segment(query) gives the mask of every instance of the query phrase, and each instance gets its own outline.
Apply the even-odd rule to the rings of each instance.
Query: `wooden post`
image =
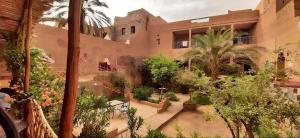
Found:
[[[66,80],[64,97],[61,117],[60,122],[59,138],[72,138],[73,123],[74,111],[75,113],[76,98],[78,87],[78,69],[79,61],[80,49],[79,45],[80,41],[80,23],[81,9],[81,0],[70,0],[69,7],[68,29],[68,52],[67,63]]]
[[[231,37],[233,40],[234,36],[234,24],[231,24],[230,28],[231,27],[230,29],[231,33]]]
[[[188,70],[191,71],[192,58],[189,58],[188,61]]]
[[[277,80],[283,80],[285,76],[285,61],[286,59],[283,51],[279,53],[277,59]]]
[[[193,30],[189,29],[189,48],[191,48],[192,42],[192,31]]]
[[[231,26],[230,30],[231,32],[230,31],[231,35],[231,39],[233,43],[234,39],[234,24],[231,24],[230,28]],[[230,56],[230,63],[228,64],[233,65],[234,63],[234,57]]]
[[[29,88],[30,72],[30,42],[32,31],[31,32],[32,26],[32,0],[27,0],[28,5],[27,24],[26,34],[25,43],[24,48],[25,46],[25,52],[26,56],[25,63],[25,70],[24,87],[24,91],[27,92],[28,92]]]
[[[26,27],[26,34],[24,46],[25,48],[25,68],[24,85],[24,92],[27,93],[28,93],[29,89],[30,73],[30,42],[32,31],[32,0],[28,0],[26,1],[27,13],[26,17],[27,22]],[[30,103],[28,103],[24,105],[24,117],[27,123],[26,133],[25,134],[25,138],[30,138],[31,133],[29,131],[29,127],[33,127],[31,125],[32,119],[31,112],[31,108]]]

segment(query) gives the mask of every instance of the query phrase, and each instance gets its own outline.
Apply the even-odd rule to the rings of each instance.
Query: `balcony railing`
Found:
[[[189,41],[175,41],[173,47],[175,49],[188,48],[189,48]]]
[[[250,44],[254,44],[255,42],[255,37],[251,36],[243,36],[239,37],[234,37],[233,40],[233,44],[236,45]]]

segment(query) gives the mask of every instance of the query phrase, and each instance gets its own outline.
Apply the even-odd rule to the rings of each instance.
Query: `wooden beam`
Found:
[[[68,31],[68,51],[67,64],[66,81],[64,97],[61,117],[60,122],[59,138],[71,138],[72,136],[73,124],[73,120],[75,109],[77,92],[78,88],[78,71],[79,61],[80,49],[79,45],[80,39],[80,20],[81,10],[77,10],[82,8],[81,7],[81,0],[70,0],[69,6]]]

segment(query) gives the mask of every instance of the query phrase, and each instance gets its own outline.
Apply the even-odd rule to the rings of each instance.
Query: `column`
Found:
[[[191,48],[192,44],[192,29],[189,29],[189,48]]]
[[[231,24],[231,30],[230,28],[231,32],[231,38],[235,37],[234,36],[234,24]]]

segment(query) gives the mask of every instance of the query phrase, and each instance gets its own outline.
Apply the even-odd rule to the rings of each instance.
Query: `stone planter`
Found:
[[[198,106],[190,101],[187,101],[183,103],[183,110],[186,111],[196,111],[197,107]]]

